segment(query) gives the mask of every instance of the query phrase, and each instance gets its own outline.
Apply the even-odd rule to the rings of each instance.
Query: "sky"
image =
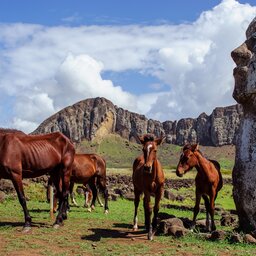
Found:
[[[131,0],[127,1],[113,0],[87,0],[37,0],[0,0],[0,127],[16,128],[28,133],[36,129],[39,124],[58,111],[81,100],[97,97],[105,97],[118,106],[133,112],[143,114],[148,118],[164,121],[191,117],[196,118],[203,112],[211,114],[214,108],[235,104],[232,94],[234,85],[233,72],[235,65],[230,56],[231,51],[244,42],[246,29],[256,15],[256,0],[250,0],[149,0]]]

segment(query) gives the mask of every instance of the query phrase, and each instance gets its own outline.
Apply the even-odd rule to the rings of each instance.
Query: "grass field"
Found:
[[[31,231],[25,234],[21,232],[23,224],[23,213],[20,205],[16,197],[10,196],[0,206],[0,255],[17,255],[21,256],[40,255],[52,256],[57,255],[146,255],[227,255],[255,255],[256,246],[245,244],[230,244],[227,240],[216,242],[208,241],[197,233],[190,233],[184,237],[179,239],[164,235],[156,236],[153,241],[148,241],[147,236],[143,230],[143,224],[144,220],[142,202],[139,208],[139,219],[140,229],[137,233],[132,231],[132,226],[134,206],[132,201],[121,199],[109,202],[110,212],[107,216],[103,214],[103,208],[97,207],[91,214],[82,207],[72,207],[67,219],[62,227],[56,230],[52,226],[54,220],[50,220],[49,205],[45,201],[45,188],[41,185],[32,183],[25,187],[26,196],[29,200],[28,205],[33,221],[33,226]],[[116,135],[108,135],[103,140],[91,142],[83,141],[77,148],[77,152],[84,153],[98,153],[107,160],[107,175],[131,175],[132,171],[131,167],[134,160],[141,152],[141,145],[127,141]],[[211,147],[201,147],[202,152],[209,158],[219,160],[224,178],[230,178],[234,162],[235,151],[233,146],[224,146],[219,148]],[[179,159],[181,147],[165,143],[159,147],[158,156],[164,168],[166,179],[179,179],[174,172]],[[176,195],[181,195],[186,199],[182,201],[170,201],[166,199],[161,200],[162,205],[168,205],[194,207],[194,187],[171,190]],[[220,192],[216,201],[216,206],[228,210],[234,210],[235,206],[232,197],[232,185],[226,184]],[[184,211],[172,208],[170,209],[162,207],[160,212],[171,214],[177,217],[186,217],[191,219],[193,214],[191,210]],[[184,178],[194,179],[196,172],[191,170]],[[83,205],[83,198],[77,195],[78,204]],[[217,228],[232,232],[231,228],[217,226]],[[206,214],[200,213],[198,219],[204,219]],[[216,215],[216,220],[220,219],[220,215]]]
[[[256,247],[248,244],[231,244],[227,241],[216,242],[208,241],[196,233],[189,234],[184,237],[179,239],[167,236],[160,235],[155,237],[154,241],[147,241],[146,235],[143,231],[143,210],[141,202],[139,209],[139,219],[140,229],[137,233],[132,231],[133,209],[133,202],[124,199],[120,199],[110,202],[110,212],[107,216],[103,214],[103,209],[98,207],[91,213],[87,212],[85,208],[81,207],[72,207],[67,219],[62,227],[56,230],[52,228],[53,220],[50,219],[49,210],[49,206],[45,201],[44,187],[38,184],[26,187],[26,195],[30,198],[28,205],[33,221],[33,225],[32,230],[26,234],[21,233],[23,222],[23,213],[17,199],[9,199],[0,204],[0,255],[48,255],[46,256],[58,255],[156,255],[254,255]],[[231,185],[226,185],[221,192],[217,200],[216,205],[227,210],[234,209],[234,205],[231,195]],[[179,193],[186,197],[185,201],[176,203],[180,205],[193,206],[194,202],[192,196],[194,193],[194,188],[187,189],[183,188],[173,193]],[[192,218],[192,211],[185,211],[174,209],[168,209],[162,207],[160,211],[180,217],[185,217]],[[83,198],[78,195],[77,197],[79,205],[83,205]],[[163,199],[162,204],[170,203],[168,199]],[[198,219],[204,219],[204,214],[200,213]],[[233,231],[232,229],[225,227],[225,230]],[[216,229],[224,229],[220,225]],[[216,219],[221,218],[217,214]]]

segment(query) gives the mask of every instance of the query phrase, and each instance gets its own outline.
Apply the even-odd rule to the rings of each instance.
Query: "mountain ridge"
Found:
[[[102,97],[96,97],[83,100],[62,109],[42,122],[32,134],[45,133],[60,131],[70,138],[74,142],[79,143],[83,140],[93,140],[97,138],[103,137],[108,134],[118,134],[122,137],[131,141],[135,141],[137,135],[141,135],[147,133],[152,133],[156,136],[166,136],[166,142],[171,144],[182,145],[188,142],[193,143],[199,142],[203,146],[218,146],[235,144],[236,136],[243,113],[242,107],[238,104],[225,107],[216,107],[211,114],[202,113],[196,118],[183,118],[179,120],[162,122],[155,120],[146,118],[146,116],[126,110],[115,105],[109,100]]]

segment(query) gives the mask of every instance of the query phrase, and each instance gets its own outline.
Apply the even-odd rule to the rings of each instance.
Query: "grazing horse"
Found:
[[[153,135],[147,134],[145,135],[139,138],[139,139],[143,146],[143,154],[135,159],[133,166],[133,173],[132,177],[134,188],[135,199],[134,200],[135,209],[134,216],[134,223],[133,230],[138,230],[138,223],[137,212],[140,200],[140,196],[144,193],[144,204],[145,226],[148,233],[148,239],[151,241],[156,230],[157,222],[157,217],[160,205],[160,201],[163,193],[164,185],[164,173],[159,160],[157,158],[157,146],[161,144],[164,138],[159,138],[155,139]],[[152,209],[150,205],[150,198],[151,194],[155,196],[154,214],[153,220],[151,225],[151,219]]]
[[[106,163],[103,158],[96,154],[75,154],[74,161],[72,165],[72,171],[70,181],[70,185],[69,189],[72,203],[76,204],[74,197],[73,189],[75,183],[83,184],[85,190],[90,193],[90,189],[92,193],[92,199],[91,204],[89,210],[90,211],[95,208],[95,203],[97,196],[98,198],[98,194],[97,187],[103,193],[104,197],[104,210],[107,214],[109,209],[108,206],[108,192],[106,184]],[[51,185],[51,181],[49,178],[48,185]],[[88,186],[89,184],[89,190],[88,190]]]
[[[179,162],[177,166],[176,173],[177,176],[181,177],[195,166],[197,173],[195,180],[196,188],[196,201],[194,209],[193,225],[195,225],[196,218],[199,211],[199,208],[201,197],[203,197],[205,203],[206,211],[206,226],[209,232],[210,230],[209,213],[211,217],[211,229],[213,232],[216,228],[214,221],[215,200],[217,197],[217,195],[223,185],[222,176],[220,170],[220,166],[218,162],[214,160],[209,160],[205,158],[199,150],[199,145],[197,144],[192,145],[188,144],[183,147],[183,153],[181,154]]]
[[[68,138],[59,132],[41,135],[27,135],[20,131],[6,129],[6,132],[1,128],[0,137],[0,178],[11,179],[17,193],[19,201],[23,209],[24,213],[25,222],[23,231],[28,231],[31,227],[31,217],[28,211],[25,198],[22,181],[23,178],[34,178],[49,173],[56,187],[59,200],[59,206],[60,210],[56,218],[54,225],[54,227],[58,227],[67,217],[66,213],[69,184],[71,172],[71,167],[73,162],[75,151],[74,147]]]

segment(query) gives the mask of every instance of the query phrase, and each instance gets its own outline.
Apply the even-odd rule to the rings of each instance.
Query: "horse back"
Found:
[[[25,170],[27,174],[33,176],[33,171],[37,170],[41,170],[46,172],[54,168],[59,165],[63,165],[64,167],[68,167],[72,164],[75,152],[74,147],[68,138],[60,132],[47,134],[39,135],[29,135],[17,133],[8,133],[1,136],[0,141],[0,164],[11,169],[20,169]]]

